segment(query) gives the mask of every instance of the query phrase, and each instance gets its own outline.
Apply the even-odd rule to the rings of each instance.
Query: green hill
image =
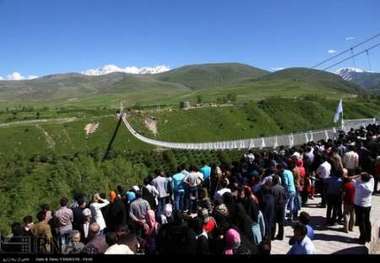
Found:
[[[212,64],[190,65],[182,67],[163,73],[156,75],[155,78],[164,81],[175,83],[180,83],[193,89],[207,89],[226,86],[240,81],[246,78],[256,78],[267,74],[270,72],[247,65],[236,63],[221,63],[219,64]]]

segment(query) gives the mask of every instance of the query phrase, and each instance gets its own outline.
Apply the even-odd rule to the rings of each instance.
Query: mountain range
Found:
[[[190,65],[155,74],[134,74],[122,72],[115,72],[107,74],[98,74],[88,75],[77,73],[71,73],[50,75],[31,80],[9,81],[0,81],[0,103],[4,104],[19,103],[70,103],[88,101],[104,104],[118,100],[122,97],[126,97],[132,103],[150,103],[173,102],[186,99],[192,99],[197,96],[201,95],[212,98],[230,93],[235,93],[243,99],[257,99],[270,96],[285,96],[292,97],[307,94],[317,94],[322,91],[327,96],[354,95],[363,91],[359,86],[336,75],[328,72],[303,68],[291,68],[274,72],[270,72],[262,69],[239,63],[217,63],[211,64]]]
[[[339,69],[336,73],[344,79],[351,82],[355,83],[365,89],[375,92],[380,92],[380,73],[368,72],[364,70],[356,68],[341,68],[343,69]]]

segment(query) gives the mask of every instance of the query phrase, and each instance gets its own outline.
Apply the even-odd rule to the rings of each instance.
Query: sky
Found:
[[[108,69],[116,66],[128,71],[140,71],[142,66],[147,70],[164,70],[190,64],[229,62],[238,62],[269,70],[276,70],[289,67],[309,67],[380,32],[380,0],[348,0],[342,1],[320,0],[316,1],[306,0],[233,0],[132,0],[0,0],[0,79],[19,79],[58,73],[75,72],[91,72],[95,74],[104,71],[103,65],[109,65]],[[348,61],[330,70],[335,70],[340,67],[354,67],[380,72],[380,47],[369,51],[369,56],[364,55]],[[366,45],[380,43],[380,37]],[[353,51],[359,52],[360,48]]]

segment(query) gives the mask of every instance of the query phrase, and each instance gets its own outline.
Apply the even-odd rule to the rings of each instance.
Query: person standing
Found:
[[[327,195],[326,191],[327,187],[327,180],[330,176],[331,172],[331,164],[326,160],[325,156],[321,156],[322,162],[318,167],[316,171],[317,176],[321,181],[321,207],[324,208],[326,207],[326,203]]]
[[[191,212],[195,214],[196,210],[198,199],[198,187],[202,184],[203,180],[203,174],[199,172],[197,168],[193,166],[192,165],[190,174],[184,178],[184,182],[188,185],[189,195],[189,200],[188,200],[190,207],[189,207]]]
[[[40,211],[37,215],[38,223],[33,225],[31,231],[34,237],[34,238],[37,242],[37,253],[48,253],[52,252],[52,244],[53,238],[50,225],[48,223],[48,219],[45,211]]]
[[[170,198],[168,183],[169,185],[169,181],[168,179],[165,175],[163,171],[156,170],[156,173],[155,171],[156,176],[152,181],[152,185],[156,188],[159,193],[158,200],[158,214],[161,215],[165,206],[165,204],[169,202],[169,196]]]
[[[184,209],[185,186],[184,180],[186,176],[182,171],[183,170],[181,166],[177,169],[177,173],[173,175],[172,179],[174,198],[174,206],[176,210],[183,211]]]
[[[333,225],[341,220],[339,212],[339,206],[341,206],[342,202],[342,179],[333,173],[327,180],[326,178],[327,186],[326,192],[327,196],[327,207],[326,216],[327,224],[329,225]]]
[[[343,227],[344,232],[348,233],[349,231],[353,231],[353,228],[355,220],[354,200],[355,194],[355,185],[351,178],[347,177],[347,169],[344,169],[343,186],[343,201],[344,207],[343,211],[344,219],[344,229]]]
[[[292,220],[295,210],[295,206],[296,190],[295,186],[293,173],[289,170],[285,169],[283,165],[279,164],[278,166],[277,164],[277,169],[280,175],[282,183],[287,193],[287,199],[285,205],[284,218],[286,221],[286,211],[288,207],[290,211],[289,220]]]
[[[137,234],[140,236],[142,235],[144,224],[146,224],[146,217],[149,209],[150,210],[151,209],[149,203],[145,200],[142,198],[142,194],[141,191],[137,191],[136,194],[136,200],[135,200],[131,203],[129,215],[132,220],[133,223]]]
[[[278,175],[274,175],[272,182],[273,186],[272,187],[272,191],[274,198],[275,211],[274,218],[272,233],[272,240],[274,239],[283,240],[284,234],[284,218],[286,199],[287,199],[286,192],[284,188],[279,182],[280,180]],[[279,227],[277,236],[275,236],[276,230],[276,224],[278,224],[278,228]]]
[[[350,176],[354,175],[356,169],[358,168],[359,164],[359,154],[354,151],[354,147],[351,145],[349,145],[348,148],[349,151],[344,154],[343,159],[343,163],[344,167],[348,170],[348,175]]]
[[[68,244],[70,236],[70,234],[73,229],[72,223],[74,218],[73,217],[73,211],[69,208],[67,207],[68,199],[64,197],[60,199],[60,206],[61,206],[55,213],[55,217],[56,217],[59,224],[56,230],[57,230],[58,233],[59,243],[61,249],[63,252],[64,247]]]
[[[355,176],[356,180],[354,180],[355,188],[355,193],[354,202],[356,218],[359,225],[360,234],[359,241],[362,244],[364,244],[371,241],[371,229],[370,214],[372,203],[372,193],[374,189],[374,179],[369,173],[364,172],[359,175]]]
[[[97,192],[93,197],[93,202],[91,203],[90,208],[92,208],[95,214],[93,217],[95,218],[95,222],[97,223],[99,227],[99,231],[102,232],[106,227],[106,225],[103,213],[102,213],[101,209],[109,205],[109,201],[100,197],[100,196]]]
[[[114,231],[119,227],[126,224],[127,222],[127,213],[125,204],[117,194],[113,191],[112,190],[109,194],[110,199],[110,203],[108,211],[108,220],[107,224],[110,231]]]
[[[206,187],[208,191],[209,189],[210,191],[210,181],[211,171],[211,167],[208,165],[207,165],[205,161],[203,161],[201,162],[202,166],[200,169],[200,171],[203,175],[204,181],[204,187]]]

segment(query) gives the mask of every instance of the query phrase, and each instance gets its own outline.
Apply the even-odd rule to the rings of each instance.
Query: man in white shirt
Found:
[[[343,159],[343,163],[344,167],[348,170],[349,177],[350,176],[354,175],[355,171],[355,170],[359,165],[359,155],[353,150],[353,146],[350,146],[348,147],[349,151],[344,154]]]
[[[195,213],[196,211],[197,204],[198,200],[198,188],[202,183],[204,179],[203,180],[203,175],[200,171],[199,173],[198,169],[194,166],[191,167],[191,172],[184,178],[184,182],[188,185],[188,201],[189,207],[192,213]]]
[[[324,162],[317,168],[316,173],[318,177],[321,181],[321,197],[322,201],[321,202],[321,206],[322,208],[326,207],[326,193],[327,185],[326,180],[330,177],[331,169],[331,165],[330,163],[326,161],[325,157],[323,157]]]
[[[168,187],[170,182],[168,178],[165,175],[163,171],[156,171],[156,177],[152,180],[152,184],[157,190],[159,194],[158,199],[158,214],[162,214],[165,204],[169,202],[169,198],[170,196]]]
[[[353,181],[355,184],[355,195],[354,200],[355,212],[359,227],[360,232],[359,243],[364,244],[371,241],[371,229],[370,214],[372,203],[372,193],[374,190],[374,180],[373,176],[364,172],[359,175],[353,178],[361,177]]]

